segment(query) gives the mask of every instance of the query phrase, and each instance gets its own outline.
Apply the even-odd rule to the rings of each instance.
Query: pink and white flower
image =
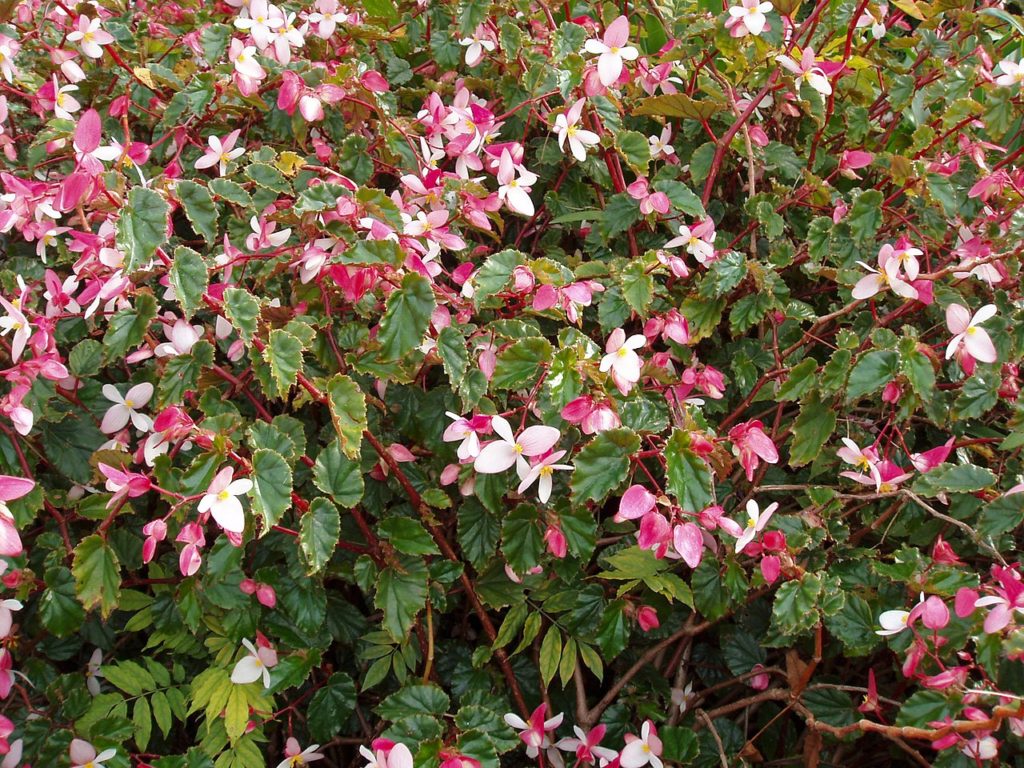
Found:
[[[510,153],[506,149],[500,156],[497,178],[499,185],[498,196],[511,210],[529,217],[534,215],[535,211],[534,205],[530,197],[530,192],[533,184],[537,182],[538,176],[521,165],[515,164]]]
[[[1000,73],[995,79],[996,84],[1003,87],[1010,87],[1024,85],[1024,65],[1007,58],[1000,61],[997,65]]]
[[[491,432],[491,418],[484,415],[477,415],[468,419],[451,412],[446,412],[447,417],[453,419],[453,423],[448,426],[442,436],[444,442],[460,442],[457,452],[458,458],[462,461],[477,457],[481,449],[479,435]]]
[[[600,82],[604,87],[610,87],[619,79],[624,65],[623,61],[634,61],[639,54],[635,47],[627,45],[629,34],[629,22],[626,16],[619,16],[607,27],[602,39],[588,39],[585,44],[585,52],[599,56],[597,68]]]
[[[809,86],[826,97],[832,93],[832,86],[816,58],[813,48],[808,47],[803,50],[800,63],[786,55],[777,55],[776,60],[786,69],[797,76],[797,82],[806,82]]]
[[[778,507],[778,503],[774,502],[767,506],[764,511],[760,511],[758,503],[751,498],[746,504],[747,519],[746,525],[736,540],[735,550],[737,554],[741,553],[753,540],[765,527]]]
[[[653,722],[649,719],[644,722],[639,737],[631,733],[625,736],[626,745],[619,756],[621,768],[640,768],[648,764],[655,768],[662,768],[663,764],[660,758],[662,751],[662,741],[658,738],[656,728]]]
[[[541,704],[531,714],[528,723],[516,714],[508,713],[504,715],[504,722],[511,727],[520,731],[519,737],[526,746],[526,756],[534,760],[538,756],[541,749],[547,749],[553,745],[548,734],[555,731],[562,722],[564,715],[560,714],[545,720],[546,704]]]
[[[72,740],[69,751],[72,764],[72,768],[105,768],[104,763],[115,757],[117,753],[113,748],[107,749],[98,754],[94,746],[88,742],[77,738]]]
[[[612,378],[616,386],[623,395],[627,395],[632,388],[640,379],[641,374],[642,362],[635,350],[643,347],[646,343],[645,337],[640,334],[635,334],[627,338],[624,329],[617,328],[610,335],[605,348],[606,353],[601,360],[600,367],[601,372],[611,372]]]
[[[413,755],[406,745],[381,738],[375,740],[372,744],[373,751],[361,745],[359,749],[361,755],[368,761],[365,768],[413,768]]]
[[[89,58],[98,59],[103,56],[103,46],[108,45],[114,41],[114,36],[102,29],[100,18],[91,19],[83,15],[76,20],[75,29],[67,37],[68,42],[77,42],[83,54]]]
[[[771,2],[760,2],[760,0],[741,0],[740,4],[729,8],[729,14],[731,18],[736,20],[730,30],[733,37],[742,37],[748,33],[754,36],[760,35],[766,28],[766,14],[774,9]],[[740,26],[744,27],[741,34],[736,28]]]
[[[270,669],[277,665],[278,660],[276,651],[268,645],[260,643],[259,647],[255,646],[247,639],[243,639],[242,643],[249,653],[237,662],[233,669],[231,676],[231,682],[237,684],[247,684],[255,682],[262,677],[264,688],[271,688]]]
[[[323,754],[316,752],[320,745],[313,744],[303,750],[295,737],[289,737],[286,742],[285,751],[284,749],[285,760],[278,764],[277,768],[300,768],[314,762],[325,758]]]

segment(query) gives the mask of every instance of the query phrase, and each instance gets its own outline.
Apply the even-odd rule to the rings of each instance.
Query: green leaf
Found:
[[[208,245],[213,245],[217,242],[218,226],[218,210],[208,190],[196,182],[185,180],[179,180],[175,187],[175,193],[187,217],[196,233],[202,237]]]
[[[430,317],[436,306],[433,290],[429,280],[416,272],[409,272],[404,277],[400,288],[391,293],[387,300],[386,311],[381,321],[378,339],[381,344],[381,356],[383,360],[398,360],[420,345],[429,326]]]
[[[731,329],[734,335],[738,335],[762,321],[773,303],[773,298],[769,293],[757,293],[747,294],[734,303],[729,316]]]
[[[139,346],[157,313],[157,301],[151,293],[139,293],[135,298],[135,307],[120,310],[110,319],[103,341],[107,362],[122,359],[127,352]]]
[[[862,396],[878,390],[894,378],[898,370],[899,358],[897,352],[890,350],[876,350],[867,353],[860,357],[850,374],[847,386],[846,398],[848,402],[853,402]]]
[[[67,417],[56,423],[44,422],[40,427],[40,434],[48,462],[61,474],[78,483],[85,484],[89,482],[93,471],[90,462],[92,455],[106,439],[96,426],[94,420],[83,416],[82,418]]]
[[[39,602],[40,617],[48,632],[58,637],[66,637],[79,629],[85,617],[85,612],[81,604],[76,600],[74,579],[70,570],[62,566],[57,566],[47,569],[44,580],[46,585]]]
[[[84,339],[73,347],[68,358],[68,365],[71,373],[76,377],[85,378],[93,376],[100,371],[104,353],[104,346],[99,342],[92,339]]]
[[[858,245],[865,246],[872,241],[882,222],[882,205],[884,198],[883,194],[878,190],[871,189],[855,194],[855,198],[844,221],[849,225],[853,237]]]
[[[340,732],[355,709],[357,701],[356,687],[351,677],[347,673],[340,672],[331,675],[326,684],[316,692],[310,701],[307,713],[311,738],[320,743],[328,742]]]
[[[900,369],[909,382],[914,392],[925,402],[930,401],[935,391],[936,378],[934,369],[930,358],[920,351],[918,341],[913,338],[907,337],[900,340],[899,346],[900,360]]]
[[[683,765],[692,765],[701,752],[697,735],[692,729],[680,726],[667,726],[658,728],[658,735],[663,745],[662,759]]]
[[[498,354],[496,366],[490,384],[492,389],[522,389],[531,386],[541,374],[544,367],[550,364],[553,353],[553,346],[544,338],[530,337],[513,344]]]
[[[245,174],[249,179],[259,186],[283,194],[292,194],[292,186],[277,168],[264,163],[252,163],[246,167]]]
[[[244,685],[234,685],[230,691],[224,713],[224,727],[230,741],[233,745],[244,733],[249,720],[249,707],[248,696]]]
[[[186,392],[196,388],[198,379],[203,370],[214,362],[214,346],[205,340],[200,340],[193,347],[189,354],[173,356],[167,360],[157,391],[157,402],[162,406],[181,403]]]
[[[747,274],[747,268],[746,257],[738,251],[727,251],[718,259],[711,264],[700,285],[699,291],[702,297],[715,298],[724,297],[738,286]]]
[[[631,114],[635,116],[657,116],[686,118],[694,120],[706,120],[725,109],[725,104],[719,101],[710,99],[695,100],[685,94],[677,93],[647,97],[641,100],[638,105],[631,110]]]
[[[130,696],[138,696],[145,692],[150,692],[158,687],[157,682],[147,670],[134,661],[124,661],[101,667],[101,673],[105,680]]]
[[[458,508],[458,541],[462,552],[474,567],[480,570],[492,559],[501,534],[501,524],[498,518],[476,501],[467,499]]]
[[[616,132],[615,137],[615,144],[636,175],[646,177],[647,169],[651,159],[649,143],[645,135],[636,131],[627,130]]]
[[[952,717],[960,711],[960,705],[954,699],[939,691],[931,691],[923,690],[912,694],[902,705],[896,719],[896,725],[902,727],[928,727],[929,723],[942,720],[948,717]]]
[[[331,495],[336,503],[347,508],[352,508],[362,500],[364,491],[364,481],[358,461],[350,459],[342,453],[338,440],[333,440],[318,454],[314,470],[314,481],[319,489]]]
[[[543,538],[538,523],[538,516],[536,508],[525,504],[519,506],[507,516],[502,527],[502,551],[511,567],[518,573],[523,573],[538,564],[544,549]]]
[[[666,462],[667,488],[685,511],[697,512],[705,508],[712,501],[712,482],[710,470],[706,461],[689,448],[689,435],[684,431],[675,429],[667,442],[663,454]]]
[[[673,180],[663,180],[654,183],[654,189],[664,193],[668,196],[674,208],[689,216],[696,218],[704,218],[707,214],[699,196],[694,193],[687,185],[682,182]]]
[[[267,393],[282,398],[286,397],[291,387],[295,384],[303,366],[303,346],[300,340],[286,331],[278,329],[270,331],[269,341],[262,353],[264,360],[268,363],[276,391]]]
[[[301,517],[300,526],[299,543],[308,567],[307,572],[312,575],[322,570],[331,559],[340,537],[340,518],[338,510],[331,502],[322,497],[317,497],[311,502],[308,511]]]
[[[998,497],[984,506],[978,519],[977,528],[980,533],[985,536],[996,536],[1016,530],[1024,521],[1024,493],[1018,493]]]
[[[557,626],[551,626],[546,633],[539,650],[539,666],[542,682],[545,687],[549,685],[557,670],[562,653],[562,643],[561,632]]]
[[[283,457],[277,452],[267,449],[259,449],[253,453],[252,463],[253,475],[252,504],[253,512],[262,518],[262,536],[270,531],[271,527],[277,524],[285,513],[291,506],[292,476],[291,469]]]
[[[134,739],[139,751],[144,752],[148,747],[152,732],[152,713],[148,698],[142,697],[136,700],[133,709],[132,721],[134,726]]]
[[[949,464],[943,463],[917,478],[912,487],[913,491],[922,496],[933,497],[945,492],[958,493],[973,493],[993,486],[997,482],[997,477],[991,470],[971,464]]]
[[[518,251],[508,249],[489,256],[472,280],[475,287],[474,300],[477,306],[481,306],[485,299],[498,293],[506,287],[516,266],[525,263],[525,257]]]
[[[121,582],[119,560],[112,549],[100,535],[92,535],[83,539],[75,549],[72,568],[78,599],[87,611],[99,607],[102,616],[105,620],[118,605]]]
[[[428,684],[422,685],[409,685],[390,695],[379,704],[375,711],[383,718],[394,722],[409,717],[420,715],[439,717],[447,714],[450,706],[450,698],[438,685]]]
[[[979,418],[985,414],[997,404],[999,398],[998,393],[1000,382],[1000,377],[991,372],[984,372],[976,371],[974,375],[964,381],[959,395],[953,405],[958,418],[963,419]]]
[[[367,428],[367,421],[365,397],[355,382],[346,375],[337,374],[328,381],[326,389],[333,423],[338,437],[338,444],[345,456],[356,461],[360,456],[362,434]]]
[[[809,357],[791,368],[787,380],[779,389],[776,395],[778,401],[797,401],[810,390],[816,382],[817,361]]]
[[[619,281],[623,298],[633,311],[642,316],[647,312],[653,298],[654,290],[654,281],[652,276],[648,273],[645,261],[638,259],[630,261],[619,274]]]
[[[729,603],[729,596],[725,589],[717,560],[705,558],[693,572],[691,580],[691,584],[694,594],[695,605],[698,611],[708,619],[714,620],[722,617],[728,609]]]
[[[381,522],[378,526],[378,530],[381,536],[389,541],[398,551],[411,555],[441,554],[431,536],[419,521],[408,517],[391,517]]]
[[[427,598],[427,568],[422,558],[401,556],[396,559],[398,564],[382,569],[377,577],[374,603],[377,608],[383,611],[383,627],[394,640],[400,642],[406,638]]]
[[[829,401],[823,401],[816,392],[806,398],[801,405],[799,414],[793,425],[793,438],[790,449],[790,465],[794,467],[802,466],[811,462],[820,454],[822,448],[834,432],[837,421],[836,410]]]
[[[468,366],[469,356],[466,344],[466,339],[462,332],[453,326],[447,326],[439,332],[437,340],[437,351],[449,380],[451,386],[455,387],[462,381]]]
[[[224,307],[227,318],[239,332],[241,337],[246,344],[250,343],[257,330],[260,313],[260,306],[256,299],[246,290],[233,287],[225,289],[224,296]]]
[[[772,627],[785,635],[797,635],[814,627],[820,618],[817,608],[818,596],[822,587],[821,579],[817,574],[807,573],[799,580],[786,581],[777,591],[772,611]]]
[[[601,431],[576,455],[574,462],[574,470],[571,482],[573,504],[582,504],[590,500],[600,503],[626,480],[629,470],[631,455],[640,449],[640,440],[636,433],[624,428]]]
[[[200,254],[187,247],[179,246],[175,250],[173,263],[169,273],[169,279],[183,312],[184,318],[189,319],[201,305],[202,297],[208,287],[208,274],[205,262]]]
[[[390,24],[398,19],[398,13],[393,0],[363,0],[362,6],[369,17],[374,18],[382,19]]]
[[[167,230],[167,220],[170,210],[168,203],[154,190],[143,187],[135,187],[128,193],[127,204],[122,208],[117,224],[117,233],[116,240],[118,248],[125,256],[124,265],[125,272],[129,273],[141,267],[151,259],[158,248],[166,242]]]
[[[162,691],[156,691],[150,698],[153,718],[157,724],[163,736],[166,738],[169,733],[173,723],[173,717],[170,704],[166,693]]]
[[[251,197],[245,188],[235,182],[221,178],[214,178],[209,181],[208,187],[215,195],[229,202],[247,209],[253,207],[253,202]]]

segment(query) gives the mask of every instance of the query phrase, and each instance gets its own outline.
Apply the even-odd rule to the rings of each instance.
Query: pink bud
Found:
[[[380,72],[373,70],[369,70],[360,77],[360,82],[368,91],[376,93],[381,93],[389,91],[389,85],[387,81]]]
[[[889,381],[885,386],[883,390],[882,397],[883,402],[893,403],[893,404],[898,402],[902,393],[902,387],[895,381]]]
[[[754,675],[749,681],[749,686],[755,690],[761,691],[767,689],[770,682],[770,677],[762,664],[757,664],[750,670],[753,672],[759,672],[759,674]]]
[[[239,583],[239,588],[244,594],[251,595],[255,594],[257,587],[257,582],[250,578],[245,578]]]
[[[637,622],[641,629],[646,632],[659,628],[660,624],[657,612],[653,607],[647,606],[642,606],[637,612]]]
[[[449,485],[457,480],[460,472],[460,465],[456,464],[448,464],[443,470],[440,477],[440,484],[443,486]]]
[[[763,577],[768,584],[773,584],[779,577],[781,570],[781,562],[779,557],[774,555],[766,555],[761,559],[760,566]]]
[[[513,277],[514,289],[519,293],[528,293],[533,290],[535,283],[535,279],[533,274],[529,267],[519,265],[513,271]]]
[[[561,559],[565,557],[567,553],[567,541],[565,535],[556,524],[550,524],[543,536],[549,552],[555,557]]]
[[[950,617],[949,610],[941,598],[933,595],[927,598],[923,606],[921,613],[922,622],[925,627],[934,630],[938,630],[944,628],[949,623]]]
[[[956,593],[954,606],[956,614],[959,618],[965,618],[973,614],[975,610],[975,603],[980,597],[978,591],[967,587],[962,587]]]
[[[257,600],[266,607],[272,609],[276,606],[276,592],[272,586],[265,584],[259,584],[256,591]]]

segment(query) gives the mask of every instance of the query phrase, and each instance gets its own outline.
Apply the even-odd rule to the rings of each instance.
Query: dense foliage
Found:
[[[0,766],[251,768],[264,765],[477,768],[505,766],[1024,765],[1023,409],[1018,401],[1024,330],[1019,257],[1024,228],[1023,24],[1018,6],[985,0],[655,1],[633,5],[492,1],[324,0],[84,3],[8,1],[0,28],[0,307],[0,564]]]

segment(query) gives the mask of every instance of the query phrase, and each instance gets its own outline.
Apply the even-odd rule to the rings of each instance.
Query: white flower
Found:
[[[244,31],[248,31],[260,50],[264,49],[270,44],[272,37],[272,31],[284,25],[284,19],[280,17],[279,13],[273,13],[278,10],[264,0],[251,0],[248,6],[248,17],[237,18],[233,23],[236,28]]]
[[[529,194],[531,187],[538,179],[537,175],[520,166],[515,165],[509,152],[505,150],[501,155],[497,177],[499,185],[498,194],[499,199],[505,202],[511,210],[527,216],[534,216],[535,209]]]
[[[461,46],[466,46],[465,62],[468,67],[476,67],[484,58],[485,52],[489,53],[494,51],[496,47],[495,43],[485,34],[481,34],[481,29],[479,29],[470,37],[464,38],[459,41]]]
[[[494,416],[491,420],[492,429],[501,439],[490,442],[481,449],[474,462],[474,469],[479,473],[490,474],[502,472],[516,464],[519,472],[524,476],[530,469],[524,458],[543,455],[553,447],[560,437],[559,429],[547,426],[531,426],[521,432],[518,436],[514,436],[509,422],[501,416]]]
[[[86,676],[87,688],[92,696],[98,696],[101,691],[99,679],[104,677],[101,668],[103,660],[103,653],[100,648],[96,648],[90,657],[87,667]]]
[[[113,36],[101,28],[101,22],[100,18],[92,19],[84,15],[77,18],[76,29],[66,36],[69,42],[78,42],[82,53],[89,58],[97,59],[102,57],[103,51],[102,46],[115,42]]]
[[[895,635],[907,629],[910,612],[902,610],[890,610],[882,613],[879,617],[879,624],[883,628],[874,632],[882,636]]]
[[[747,518],[746,525],[736,542],[735,550],[738,555],[767,524],[771,517],[778,507],[778,502],[773,502],[761,513],[759,506],[755,500],[751,499],[746,503]]]
[[[541,503],[547,503],[551,495],[553,481],[552,476],[554,470],[573,470],[573,465],[555,463],[567,453],[564,449],[553,453],[532,466],[525,472],[520,472],[521,483],[516,491],[521,494],[535,482],[539,479],[538,486],[538,495]]]
[[[231,682],[237,684],[247,684],[257,681],[262,677],[264,687],[269,689],[271,685],[269,669],[277,665],[277,654],[273,649],[265,646],[255,647],[248,639],[243,639],[242,643],[250,653],[237,662],[231,674]]]
[[[996,84],[1003,87],[1020,86],[1024,81],[1024,66],[1009,59],[1004,59],[999,62],[998,67],[1001,73],[995,80]]]
[[[661,132],[660,137],[654,136],[649,136],[648,140],[650,148],[651,158],[656,159],[659,157],[668,157],[675,154],[675,150],[671,143],[672,133],[671,125],[666,125]]]
[[[652,720],[646,720],[642,727],[640,738],[627,734],[627,743],[620,755],[620,765],[624,768],[640,768],[645,765],[649,764],[654,768],[662,768],[663,764],[660,758],[662,744],[656,733]]]
[[[73,120],[73,113],[78,111],[82,105],[73,97],[69,95],[72,92],[79,90],[78,86],[69,84],[55,90],[54,99],[54,113],[56,117],[68,120]]]
[[[10,633],[13,622],[13,612],[21,610],[23,606],[21,602],[15,599],[5,599],[0,602],[0,639],[6,638]]]
[[[101,431],[107,434],[112,434],[124,428],[130,420],[139,431],[146,432],[152,428],[152,421],[149,416],[139,413],[136,409],[145,406],[153,396],[154,388],[152,384],[146,382],[136,385],[129,389],[126,395],[122,397],[117,388],[109,384],[103,386],[102,390],[103,396],[115,404],[108,409],[101,423]]]
[[[287,739],[285,750],[285,760],[278,764],[277,768],[299,768],[313,762],[323,759],[324,755],[315,751],[320,746],[317,744],[313,744],[303,750],[300,746],[299,742],[292,736]]]
[[[583,162],[586,157],[586,148],[598,144],[600,140],[596,133],[577,127],[580,121],[585,99],[579,99],[563,114],[559,114],[556,118],[554,130],[558,136],[560,149],[564,152],[566,140],[568,141],[570,152],[578,161]]]
[[[948,306],[946,310],[947,328],[954,334],[947,346],[945,357],[950,360],[962,345],[973,358],[984,363],[994,363],[997,358],[997,352],[991,339],[985,330],[978,326],[993,317],[997,312],[996,306],[991,304],[982,306],[972,317],[967,308],[955,303]]]
[[[202,326],[189,324],[184,318],[178,318],[173,326],[163,325],[163,331],[168,341],[157,346],[154,351],[157,357],[175,356],[189,354],[192,348],[202,336],[204,330]]]
[[[206,493],[200,501],[198,508],[199,513],[210,512],[217,523],[226,531],[233,533],[240,533],[244,530],[245,520],[242,506],[237,497],[247,494],[253,487],[252,481],[247,478],[233,480],[233,467],[225,467],[215,476]]]

